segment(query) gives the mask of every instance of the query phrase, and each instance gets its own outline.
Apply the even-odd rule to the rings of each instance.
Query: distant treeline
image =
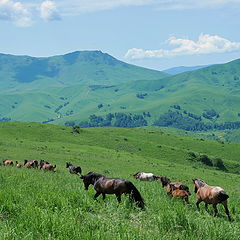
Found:
[[[178,111],[173,111],[169,110],[168,112],[162,115],[155,121],[153,125],[155,126],[172,127],[182,129],[189,131],[199,131],[218,130],[235,129],[239,129],[240,127],[240,121],[231,122],[219,123],[204,123],[200,117],[199,118],[194,115],[192,117],[191,114],[185,115],[184,115]]]
[[[150,117],[150,113],[143,113],[142,115],[138,114],[124,113],[110,113],[105,116],[106,117],[101,116],[97,116],[94,114],[89,117],[88,121],[84,121],[80,122],[79,126],[82,127],[107,127],[111,126],[116,127],[126,127],[131,128],[143,126],[147,126],[148,124],[144,117]],[[69,121],[64,124],[67,126],[73,126],[78,125],[73,121]]]

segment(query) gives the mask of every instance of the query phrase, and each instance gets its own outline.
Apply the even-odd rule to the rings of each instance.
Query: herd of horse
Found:
[[[106,197],[106,194],[114,194],[119,202],[121,202],[121,195],[125,194],[129,195],[130,202],[135,202],[139,208],[144,209],[145,207],[145,203],[143,198],[138,190],[131,181],[129,181],[119,178],[109,178],[103,175],[96,173],[92,172],[82,175],[82,170],[80,166],[73,166],[70,162],[66,162],[66,166],[71,174],[75,174],[80,176],[83,181],[85,190],[88,190],[89,186],[92,184],[96,192],[93,199],[97,199],[98,196],[102,195],[103,201]],[[211,186],[201,179],[196,178],[192,179],[194,186],[194,191],[196,194],[197,201],[196,204],[198,210],[200,210],[199,204],[204,201],[205,205],[205,209],[207,210],[209,205],[213,205],[214,211],[214,216],[218,215],[217,204],[222,204],[224,207],[229,220],[231,220],[228,208],[227,199],[229,198],[228,194],[224,190],[224,189],[218,186]],[[132,175],[135,178],[144,181],[159,181],[162,183],[162,187],[166,187],[166,191],[169,196],[174,197],[181,198],[185,203],[189,203],[189,197],[191,194],[188,187],[180,182],[171,182],[170,179],[164,176],[156,176],[152,173],[138,172]],[[51,164],[48,162],[41,160],[39,164],[37,160],[24,160],[23,165],[17,162],[17,160],[15,164],[18,169],[24,166],[28,168],[39,168],[44,170],[55,171],[56,165]],[[13,166],[14,162],[11,160],[4,160],[2,164],[7,165]]]
[[[55,171],[56,165],[50,164],[49,162],[42,160],[39,162],[36,160],[25,160],[24,159],[23,164],[20,164],[17,160],[15,163],[16,167],[19,168],[23,167],[24,165],[27,168],[37,168],[39,167],[41,169],[51,171]],[[11,166],[14,166],[14,162],[11,160],[5,160],[1,163],[6,166],[8,165]]]

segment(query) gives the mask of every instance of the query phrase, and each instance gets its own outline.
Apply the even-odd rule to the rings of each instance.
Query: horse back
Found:
[[[225,193],[224,189],[220,187],[216,186],[211,186],[207,185],[198,189],[197,194],[198,198],[199,198],[205,202],[211,204],[215,204],[219,203],[225,200],[220,200],[223,199],[227,196],[222,196],[225,194],[219,194],[221,193]],[[219,195],[223,195],[221,196],[219,198]],[[227,193],[226,195],[228,196]]]
[[[125,192],[127,188],[126,187],[125,180],[118,178],[107,178],[101,177],[94,185],[94,189],[98,192],[109,194],[112,194],[121,193]]]

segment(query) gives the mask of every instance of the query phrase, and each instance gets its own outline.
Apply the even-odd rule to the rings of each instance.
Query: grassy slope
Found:
[[[240,234],[240,213],[238,201],[240,192],[238,175],[223,172],[193,164],[186,160],[186,152],[192,151],[206,154],[210,156],[221,156],[228,167],[239,163],[239,153],[240,149],[238,144],[221,144],[217,142],[194,139],[151,130],[109,128],[83,129],[80,134],[71,134],[71,128],[51,125],[43,125],[32,123],[1,123],[0,128],[1,139],[0,144],[1,157],[15,160],[32,159],[43,159],[57,164],[57,170],[56,174],[49,173],[36,170],[18,169],[10,167],[0,167],[1,186],[0,191],[0,239],[7,239],[127,239],[237,239]],[[194,209],[195,195],[190,198],[191,205],[186,206],[179,200],[169,198],[158,182],[140,182],[133,179],[130,175],[138,171],[149,171],[159,175],[165,175],[175,180],[181,180],[192,188],[191,178],[201,177],[211,184],[223,186],[230,196],[230,210],[235,222],[229,223],[224,215],[223,208],[219,207],[221,217],[217,218],[212,217],[212,211],[210,207],[210,215],[203,210],[199,213]],[[67,160],[82,166],[83,172],[94,171],[105,174],[109,176],[120,177],[131,180],[141,192],[147,204],[147,210],[142,212],[129,206],[127,198],[123,197],[123,203],[118,205],[114,196],[107,196],[107,202],[91,200],[94,192],[91,188],[88,192],[84,191],[82,183],[77,176],[70,175],[64,165]]]
[[[182,109],[201,116],[205,110],[214,109],[221,115],[217,122],[234,121],[239,121],[239,114],[240,97],[239,93],[240,79],[239,65],[240,59],[226,64],[216,65],[190,72],[186,72],[178,75],[156,80],[150,80],[152,77],[160,76],[158,72],[147,73],[151,70],[142,69],[132,66],[125,68],[124,63],[120,62],[115,66],[103,65],[96,65],[99,70],[108,68],[104,79],[99,76],[99,83],[106,83],[103,86],[93,87],[90,80],[77,85],[73,79],[73,86],[69,86],[63,82],[64,86],[30,91],[22,91],[11,93],[5,93],[0,95],[0,117],[10,117],[14,120],[23,121],[44,121],[50,118],[55,119],[54,123],[63,124],[67,121],[72,120],[79,121],[86,120],[90,114],[104,115],[110,112],[130,112],[135,113],[150,112],[152,116],[149,120],[150,125],[161,114],[167,111],[171,105],[180,105]],[[67,101],[69,104],[60,110],[61,118],[54,112],[56,108]],[[145,93],[149,94],[143,100],[136,97],[136,93]],[[32,82],[29,86],[24,83],[24,87],[34,88],[31,84],[37,84],[37,82]],[[90,68],[86,68],[85,74],[92,74]],[[70,116],[66,116],[66,112],[72,110],[74,113]],[[123,80],[125,72],[128,76],[128,81]],[[99,110],[97,106],[102,103],[104,107]],[[91,64],[96,64],[95,58],[90,61]],[[68,70],[68,72],[77,72],[80,67],[72,71]],[[122,71],[119,67],[127,70],[127,72]],[[44,107],[46,105],[51,106],[51,109]],[[110,75],[112,70],[116,75]],[[60,100],[61,96],[67,100]],[[140,79],[149,79],[147,80],[138,80]],[[18,104],[14,104],[17,100]],[[115,67],[119,68],[117,71]],[[14,109],[11,107],[15,105]]]

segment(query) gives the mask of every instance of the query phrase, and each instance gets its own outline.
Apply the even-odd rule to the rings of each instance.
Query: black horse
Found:
[[[93,172],[89,172],[89,173],[83,176],[81,176],[81,179],[83,179],[85,190],[88,190],[89,185],[91,184],[93,185],[95,190],[96,190],[96,194],[94,195],[94,199],[96,199],[101,193],[103,197],[104,200],[106,196],[106,194],[115,194],[118,201],[119,202],[121,202],[121,196],[124,192],[124,194],[129,194],[129,198],[131,202],[135,201],[138,207],[142,209],[144,209],[144,201],[141,195],[137,189],[133,184],[132,182],[124,180],[125,179],[115,178],[108,178],[100,174],[98,174]]]
[[[73,174],[77,174],[77,175],[82,173],[81,167],[79,166],[74,167],[70,162],[66,162],[66,168],[68,168],[70,173]]]

